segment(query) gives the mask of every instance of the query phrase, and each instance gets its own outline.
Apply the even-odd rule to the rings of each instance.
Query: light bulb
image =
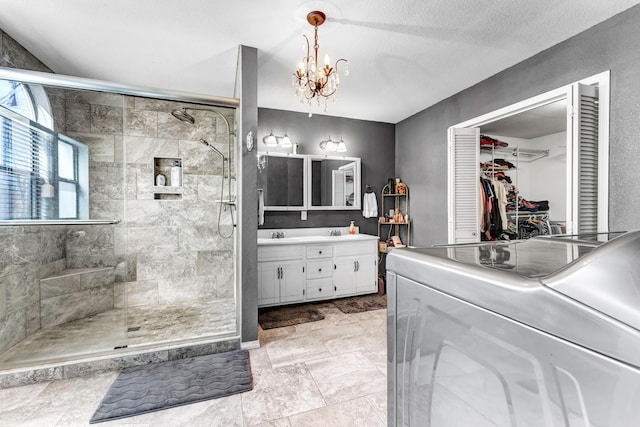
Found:
[[[330,59],[328,54],[325,54],[324,61],[324,63],[327,67],[330,63]]]
[[[273,133],[272,130],[269,135],[265,136],[263,139],[263,143],[267,146],[271,147],[279,145],[277,143],[277,142],[276,138]]]
[[[281,141],[281,146],[284,147],[291,147],[292,145],[291,141],[286,132],[285,132],[283,137]]]
[[[329,138],[329,139],[326,144],[326,151],[331,152],[336,150],[336,146],[333,141]]]
[[[346,145],[343,140],[342,138],[341,138],[337,145],[336,151],[339,152],[346,152],[347,150]]]

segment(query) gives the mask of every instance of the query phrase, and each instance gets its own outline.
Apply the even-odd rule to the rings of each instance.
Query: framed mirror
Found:
[[[309,174],[308,205],[309,210],[360,210],[361,166],[361,158],[336,156],[319,156],[309,155],[308,160],[309,164],[307,168]]]
[[[281,153],[265,153],[260,155],[258,163],[263,166],[259,168],[257,181],[258,183],[258,189],[263,191],[264,205],[266,210],[306,210],[306,196],[305,189],[307,186],[307,164],[304,155],[300,155]]]

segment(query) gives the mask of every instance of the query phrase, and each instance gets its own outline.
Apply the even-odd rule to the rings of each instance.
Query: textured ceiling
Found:
[[[567,100],[563,99],[549,104],[522,112],[487,124],[481,127],[481,132],[485,134],[527,139],[532,139],[556,133],[567,131]]]
[[[306,13],[316,9],[324,11],[329,19],[319,30],[320,55],[349,59],[350,77],[343,77],[336,103],[329,106],[328,115],[395,123],[492,75],[566,39],[636,4],[638,0],[413,0],[393,1],[383,0],[319,1],[264,0],[171,0],[0,0],[0,27],[39,58],[55,72],[128,84],[222,96],[233,96],[238,44],[258,48],[258,107],[307,112],[309,107],[298,102],[291,85],[291,76],[302,55],[302,33],[312,38],[314,29],[306,21]],[[321,108],[313,107],[313,113],[324,114]]]

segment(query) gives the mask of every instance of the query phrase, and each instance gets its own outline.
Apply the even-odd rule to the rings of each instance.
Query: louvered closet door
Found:
[[[479,200],[479,128],[451,128],[448,148],[449,176],[448,182],[449,204],[449,243],[471,243],[479,241],[479,222],[478,218]]]
[[[578,233],[596,233],[598,229],[598,117],[599,110],[598,97],[598,87],[578,84],[574,101],[574,132],[578,139],[577,150],[573,158],[577,160],[577,169],[578,175],[574,183],[574,191],[577,191],[577,207],[576,220]]]

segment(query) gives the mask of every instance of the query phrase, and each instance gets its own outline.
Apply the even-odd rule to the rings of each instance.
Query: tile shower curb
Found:
[[[0,371],[0,389],[8,388],[62,379],[66,379],[118,370],[128,367],[217,353],[241,349],[241,343],[240,338],[231,338],[225,340],[184,345],[170,346],[159,349],[139,349],[111,356],[106,356],[75,361],[49,364],[40,367],[18,368],[4,371]]]

